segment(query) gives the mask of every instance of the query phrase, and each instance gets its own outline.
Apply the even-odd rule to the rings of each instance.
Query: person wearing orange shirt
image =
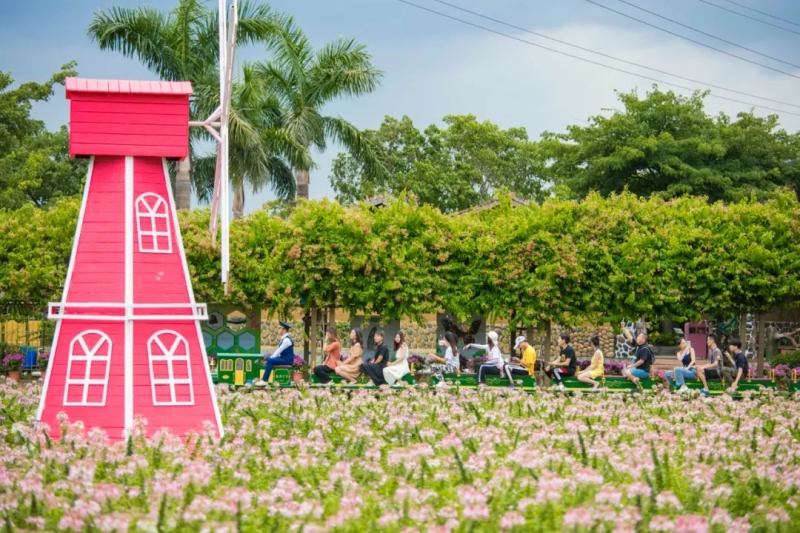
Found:
[[[330,375],[335,373],[337,367],[341,359],[341,344],[336,329],[332,327],[327,330],[326,335],[325,344],[322,351],[328,356],[323,365],[316,366],[313,371],[320,383],[324,384],[331,381]]]

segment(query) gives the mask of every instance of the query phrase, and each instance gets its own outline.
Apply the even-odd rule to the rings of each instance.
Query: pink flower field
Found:
[[[71,424],[63,441],[53,442],[33,422],[40,389],[38,384],[17,384],[0,380],[0,447],[0,509],[3,531],[172,532],[218,531],[273,532],[404,532],[563,531],[586,532],[800,532],[800,403],[786,398],[696,398],[686,401],[669,394],[646,395],[570,396],[546,393],[527,394],[510,390],[424,389],[361,391],[287,389],[236,393],[218,390],[227,434],[220,440],[208,434],[195,435],[185,441],[163,432],[150,439],[141,437],[146,421],[140,420],[132,438],[112,445],[101,431],[86,432],[80,423]]]

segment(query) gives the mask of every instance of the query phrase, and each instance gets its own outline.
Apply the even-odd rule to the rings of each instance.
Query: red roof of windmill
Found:
[[[119,80],[73,78],[66,78],[66,85],[67,97],[70,98],[70,93],[77,92],[111,93],[142,94],[183,95],[189,95],[193,92],[191,82],[155,81]]]

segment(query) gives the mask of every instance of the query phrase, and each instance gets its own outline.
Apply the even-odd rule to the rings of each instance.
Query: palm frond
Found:
[[[200,202],[205,203],[210,203],[212,199],[216,167],[216,153],[213,154],[194,158],[192,162],[192,186]]]
[[[319,113],[317,109],[313,107],[302,107],[298,109],[286,109],[281,120],[281,126],[301,144],[304,146],[314,146],[321,151],[325,150],[326,146],[324,124],[323,118]]]
[[[354,158],[362,164],[365,172],[377,181],[381,181],[387,178],[387,170],[378,157],[375,148],[369,139],[365,136],[354,126],[340,117],[323,117],[323,126],[326,135],[348,150]]]
[[[279,98],[282,104],[288,107],[302,107],[302,96],[293,81],[291,72],[281,69],[280,66],[272,62],[258,62],[253,65],[253,69],[260,83],[268,90]]]
[[[373,92],[380,83],[384,73],[371,66],[371,56],[364,45],[357,44],[353,39],[338,39],[322,47],[317,53],[315,65],[308,71],[309,101],[320,106],[332,99],[342,96],[357,96]]]
[[[244,45],[258,43],[269,44],[284,34],[292,38],[296,38],[300,33],[292,16],[272,9],[268,4],[255,0],[246,0],[239,4],[238,20],[237,43]]]
[[[172,24],[171,17],[151,7],[126,8],[112,7],[107,11],[96,11],[86,33],[92,41],[98,43],[101,50],[117,51],[127,57],[137,59],[163,79],[170,80],[184,79],[180,63],[169,45],[168,38]]]

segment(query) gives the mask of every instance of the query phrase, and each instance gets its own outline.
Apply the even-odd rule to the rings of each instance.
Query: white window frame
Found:
[[[168,254],[172,253],[172,245],[169,209],[169,205],[164,198],[157,194],[149,192],[140,195],[136,200],[135,205],[138,245],[140,253],[159,253]],[[142,218],[149,218],[151,225],[149,230],[142,231]],[[143,246],[143,236],[152,237],[152,247],[147,247]],[[166,231],[158,231],[157,221],[163,219],[166,225]],[[159,248],[159,237],[167,237],[167,248]],[[153,205],[147,201],[154,198]],[[163,207],[163,213],[159,212]]]
[[[147,344],[151,386],[153,404],[159,406],[194,405],[194,391],[191,368],[191,361],[188,342],[185,337],[173,330],[160,330],[151,336]],[[176,401],[175,385],[189,385],[190,401]],[[153,362],[167,362],[168,378],[155,378]],[[175,379],[173,365],[175,361],[187,363],[187,377]],[[170,391],[170,401],[157,400],[156,385],[169,385]],[[167,348],[161,339],[161,335],[169,335],[175,337],[171,347]],[[155,344],[160,349],[160,353],[155,353],[153,349]],[[180,348],[183,347],[182,353],[176,355]]]
[[[110,337],[100,330],[90,329],[80,333],[71,340],[68,357],[68,365],[64,391],[64,406],[105,406],[106,403],[113,345]],[[91,379],[92,362],[105,362],[105,377],[101,379]],[[85,361],[86,367],[83,379],[72,377],[72,361]],[[88,401],[89,387],[93,385],[103,385],[102,401]],[[81,401],[69,401],[69,390],[70,386],[83,386]],[[91,349],[87,344],[85,340],[86,335],[97,335],[101,337]],[[76,342],[83,348],[83,355],[74,354]],[[101,356],[97,354],[105,344],[107,348]]]

